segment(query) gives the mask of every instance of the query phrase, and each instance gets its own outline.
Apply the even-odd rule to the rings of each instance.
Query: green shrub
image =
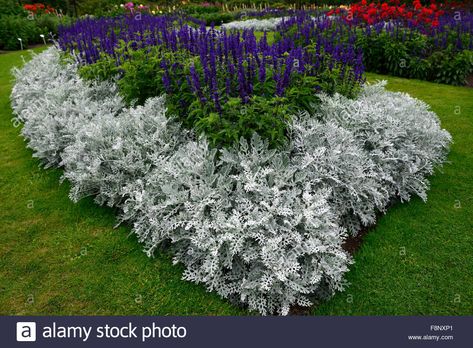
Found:
[[[430,63],[429,60],[418,57],[412,57],[410,58],[409,69],[409,76],[412,78],[423,80],[429,80],[429,75],[431,72],[432,68]]]
[[[454,53],[451,48],[447,50],[439,52],[435,52],[428,60],[431,65],[431,78],[434,82],[455,85],[466,85],[466,78],[473,73],[473,51],[465,50],[460,53]]]
[[[16,15],[10,15],[6,16],[2,16],[0,22],[0,48],[7,50],[16,50],[22,48],[18,38],[22,38],[23,47],[26,48],[30,44],[38,43],[41,39],[39,36],[41,33],[34,20],[30,20],[24,17]]]
[[[198,133],[205,134],[207,139],[212,146],[221,147],[229,146],[238,142],[240,138],[251,139],[252,134],[256,132],[263,138],[268,140],[272,147],[277,147],[283,145],[286,141],[286,131],[287,123],[292,115],[286,98],[266,98],[259,96],[253,95],[249,103],[243,104],[241,98],[230,98],[226,103],[222,105],[222,115],[214,111],[208,109],[197,100],[192,103],[189,109],[189,117],[195,120],[195,128]]]
[[[197,13],[193,13],[189,14],[190,16],[203,21],[208,25],[214,24],[217,25],[230,22],[234,20],[235,20],[235,15],[231,13],[225,12],[212,12],[210,13],[203,13],[199,14]]]
[[[0,0],[0,17],[12,15],[22,15],[27,13],[23,10],[23,9],[18,0]]]
[[[372,36],[364,35],[360,29],[357,34],[357,46],[361,47],[363,51],[363,61],[365,66],[367,70],[378,73],[387,73],[387,70],[384,65],[386,61],[385,56],[385,46],[388,40],[387,35]]]
[[[72,23],[72,18],[67,16],[59,17],[53,14],[45,14],[40,16],[36,16],[35,21],[37,26],[41,32],[46,35],[50,33],[57,34],[59,25],[66,25]]]
[[[454,49],[452,44],[446,49],[438,49],[428,36],[411,32],[402,39],[401,35],[397,38],[385,32],[375,35],[364,35],[359,30],[356,44],[363,49],[363,60],[367,71],[409,78],[413,78],[454,85],[465,85],[467,77],[473,73],[473,51],[465,50],[460,52]],[[457,37],[455,31],[451,30],[449,42],[455,42]],[[470,39],[468,35],[464,35],[461,39],[466,47]]]
[[[71,18],[66,16],[61,17],[51,14],[46,14],[37,16],[33,19],[20,15],[14,15],[2,16],[0,22],[0,49],[9,50],[17,50],[22,47],[18,38],[22,38],[23,48],[27,48],[29,45],[43,43],[43,39],[39,36],[42,34],[48,39],[50,33],[57,34],[59,24],[66,24],[71,22]]]
[[[78,15],[86,15],[103,16],[107,14],[114,9],[114,6],[117,6],[127,1],[117,0],[82,0],[78,2],[77,9]]]
[[[220,10],[220,8],[216,6],[204,6],[192,5],[188,5],[183,8],[183,12],[193,15],[205,14],[212,13],[218,13]]]

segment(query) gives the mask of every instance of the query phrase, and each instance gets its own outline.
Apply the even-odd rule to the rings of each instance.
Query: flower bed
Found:
[[[255,131],[270,143],[270,147],[278,147],[287,141],[287,121],[291,115],[301,110],[309,110],[312,104],[319,102],[316,92],[321,90],[331,94],[338,92],[348,96],[355,96],[363,80],[363,67],[361,63],[361,53],[345,42],[320,41],[303,48],[284,38],[273,44],[267,42],[266,35],[258,40],[252,30],[228,33],[203,26],[196,28],[187,21],[173,17],[158,17],[145,16],[138,22],[132,17],[120,17],[109,19],[79,21],[72,26],[61,30],[59,42],[62,49],[78,55],[81,65],[81,75],[89,79],[101,78],[105,81],[119,75],[118,86],[127,103],[135,102],[142,104],[150,97],[167,93],[167,106],[186,128],[193,129],[206,136],[213,146],[220,147],[237,143],[242,136],[248,140]]]
[[[287,314],[292,305],[308,306],[316,299],[325,298],[344,287],[343,277],[352,261],[342,245],[348,233],[356,234],[363,225],[374,224],[376,212],[383,212],[391,200],[407,200],[414,194],[426,199],[427,177],[442,162],[451,139],[427,105],[404,94],[385,91],[382,84],[363,87],[356,98],[350,99],[342,95],[319,94],[320,103],[294,117],[288,124],[288,141],[277,149],[270,149],[267,141],[256,133],[227,148],[214,149],[205,137],[196,137],[194,131],[183,129],[177,118],[167,112],[164,96],[151,97],[141,106],[126,106],[114,81],[88,83],[78,75],[77,63],[64,61],[58,48],[50,48],[15,72],[17,80],[12,92],[12,107],[19,120],[25,122],[22,132],[34,154],[48,166],[64,167],[64,178],[71,182],[71,198],[75,200],[94,194],[97,202],[120,208],[121,220],[130,222],[148,254],[152,255],[163,242],[169,242],[177,263],[185,265],[184,279],[204,284],[209,290],[264,314]]]
[[[59,24],[70,23],[70,18],[63,15],[55,9],[50,6],[40,3],[26,4],[22,7],[16,0],[3,0],[0,4],[2,7],[0,14],[0,49],[5,50],[9,50],[24,49],[33,44],[43,44],[50,40],[56,35]]]
[[[363,1],[353,4],[347,9],[339,9],[328,11],[327,15],[336,16],[339,21],[342,28],[338,35],[348,35],[344,32],[355,32],[357,37],[356,46],[363,49],[365,68],[369,71],[456,85],[465,85],[469,77],[473,72],[473,15],[466,5],[439,3],[432,1],[428,4],[423,5],[420,0],[416,0],[401,5],[397,2],[381,3]],[[298,25],[304,26],[302,16]],[[311,22],[310,28],[318,24]]]

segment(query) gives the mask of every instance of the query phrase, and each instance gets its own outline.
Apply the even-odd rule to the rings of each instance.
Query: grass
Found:
[[[248,314],[197,285],[181,280],[182,267],[172,265],[170,255],[158,255],[153,259],[147,258],[128,227],[113,229],[116,213],[111,209],[98,207],[88,198],[75,205],[68,198],[68,184],[59,185],[61,170],[43,170],[13,126],[9,98],[11,83],[10,68],[21,63],[22,51],[0,55],[0,239],[0,314],[34,315],[38,314],[75,315],[237,315]],[[451,163],[433,177],[427,205],[416,199],[409,203],[397,205],[381,218],[377,227],[367,235],[347,278],[351,283],[347,290],[313,310],[315,315],[388,314],[450,314],[473,314],[473,221],[472,217],[473,189],[473,89],[446,86],[411,80],[389,78],[391,89],[405,91],[428,102],[441,117],[443,126],[451,132],[455,141],[449,158]],[[383,78],[370,74],[369,79]]]

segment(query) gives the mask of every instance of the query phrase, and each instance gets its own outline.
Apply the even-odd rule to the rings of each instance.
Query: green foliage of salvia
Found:
[[[184,127],[205,135],[212,147],[228,147],[238,142],[242,136],[249,141],[253,132],[258,133],[263,139],[267,140],[272,148],[278,148],[287,142],[287,125],[293,115],[302,110],[311,110],[314,104],[319,103],[319,97],[314,91],[320,89],[330,94],[339,93],[352,97],[356,95],[359,89],[351,80],[341,78],[339,68],[334,68],[331,72],[327,69],[314,76],[298,74],[291,77],[291,83],[282,97],[275,95],[276,83],[273,70],[268,66],[265,81],[257,81],[254,85],[254,93],[246,104],[235,94],[223,102],[220,110],[216,110],[211,95],[211,91],[204,87],[202,91],[208,101],[204,102],[199,100],[186,80],[191,66],[203,75],[203,68],[199,59],[184,50],[172,51],[162,46],[156,46],[135,50],[129,48],[123,43],[117,52],[127,55],[128,59],[117,66],[115,58],[104,53],[96,63],[79,66],[79,75],[89,81],[106,81],[116,79],[119,91],[127,105],[143,105],[149,98],[166,94],[166,106],[169,110],[168,114],[176,116]],[[181,64],[183,69],[174,69],[168,94],[163,82],[163,77],[166,72],[162,67],[163,62],[170,66]],[[218,76],[217,81],[226,81],[226,75]],[[313,44],[309,49],[316,50]]]

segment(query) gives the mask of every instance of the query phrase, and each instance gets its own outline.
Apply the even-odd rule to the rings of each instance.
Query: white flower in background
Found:
[[[284,18],[280,17],[281,18],[257,19],[251,19],[240,21],[235,21],[228,23],[222,24],[220,28],[230,30],[236,29],[237,30],[252,29],[258,31],[271,30],[275,30],[278,25],[282,22]]]

